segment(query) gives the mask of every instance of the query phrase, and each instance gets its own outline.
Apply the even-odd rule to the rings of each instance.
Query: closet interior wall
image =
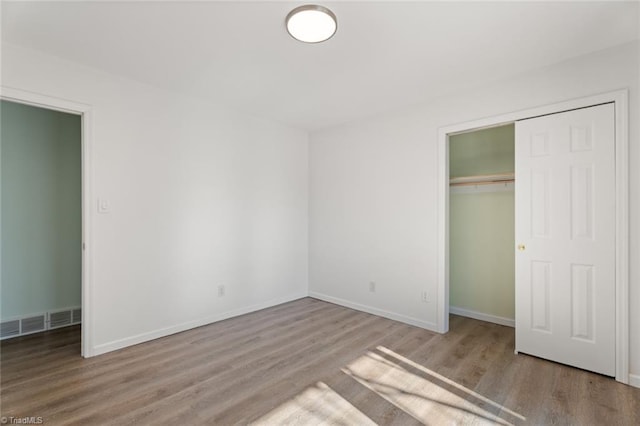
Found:
[[[450,157],[450,312],[512,326],[515,318],[515,234],[514,187],[513,183],[515,126],[512,124],[450,136],[449,149]]]

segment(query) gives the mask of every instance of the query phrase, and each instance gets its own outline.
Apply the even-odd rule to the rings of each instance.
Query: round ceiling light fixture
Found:
[[[335,33],[337,29],[337,20],[335,14],[327,8],[319,5],[305,5],[294,8],[286,17],[286,24],[287,30],[292,37],[300,41],[308,43],[317,43],[325,41],[332,37]]]

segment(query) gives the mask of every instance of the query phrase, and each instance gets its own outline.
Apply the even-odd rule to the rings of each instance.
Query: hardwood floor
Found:
[[[514,331],[510,328],[452,315],[449,334],[443,335],[305,297],[299,300],[89,359],[80,358],[80,329],[75,327],[4,341],[1,345],[0,415],[8,417],[42,416],[45,424],[246,424],[254,422],[260,424],[511,424],[640,425],[640,391],[602,376],[527,356],[513,354]]]

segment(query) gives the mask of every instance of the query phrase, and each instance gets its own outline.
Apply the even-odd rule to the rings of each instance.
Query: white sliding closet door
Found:
[[[615,375],[615,162],[614,104],[606,104],[592,107],[524,120],[516,123],[516,297],[516,351],[529,354],[611,376]]]

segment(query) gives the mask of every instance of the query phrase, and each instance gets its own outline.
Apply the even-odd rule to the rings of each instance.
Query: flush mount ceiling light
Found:
[[[317,5],[304,5],[294,9],[286,16],[286,24],[287,30],[292,37],[300,41],[308,43],[317,43],[325,41],[332,37],[335,33],[337,29],[337,20],[335,15],[327,8]]]

